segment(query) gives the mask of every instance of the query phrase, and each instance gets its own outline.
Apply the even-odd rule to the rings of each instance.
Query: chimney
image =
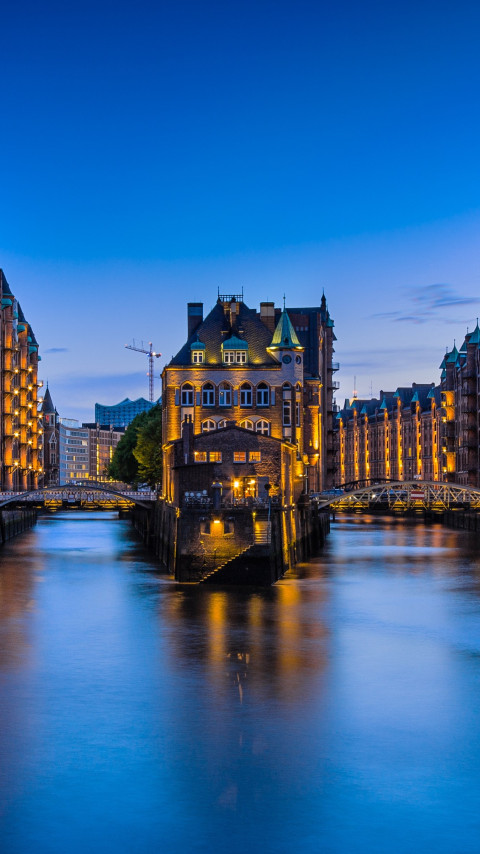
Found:
[[[188,339],[192,335],[202,322],[203,320],[203,303],[188,303],[187,309],[188,327]]]
[[[260,319],[273,335],[275,331],[275,307],[273,302],[260,302]]]
[[[192,416],[188,414],[182,424],[183,455],[185,465],[192,464],[194,461],[194,430]]]

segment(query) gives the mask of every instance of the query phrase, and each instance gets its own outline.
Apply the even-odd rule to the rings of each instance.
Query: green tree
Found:
[[[146,417],[138,430],[137,441],[133,453],[138,465],[138,478],[140,482],[148,483],[152,488],[162,483],[162,406],[158,404],[146,413]]]
[[[136,484],[142,480],[139,474],[139,469],[138,462],[134,455],[134,450],[137,443],[138,433],[146,419],[147,413],[143,412],[136,416],[127,428],[124,435],[120,440],[113,455],[108,471],[109,476],[116,480],[129,484]]]

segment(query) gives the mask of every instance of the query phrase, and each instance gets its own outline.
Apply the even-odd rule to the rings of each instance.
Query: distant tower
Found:
[[[58,413],[53,403],[47,381],[47,385],[41,410],[41,417],[43,425],[43,459],[43,468],[44,470],[43,487],[58,485],[59,481],[59,432]]]

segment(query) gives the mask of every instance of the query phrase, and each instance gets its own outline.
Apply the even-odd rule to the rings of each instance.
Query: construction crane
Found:
[[[149,381],[149,398],[150,402],[154,403],[154,358],[159,358],[163,354],[154,352],[152,348],[152,342],[149,342],[148,346],[149,350],[145,349],[144,341],[141,342],[141,346],[137,346],[134,339],[132,345],[125,345],[126,348],[147,355],[149,360],[149,369],[148,373]]]

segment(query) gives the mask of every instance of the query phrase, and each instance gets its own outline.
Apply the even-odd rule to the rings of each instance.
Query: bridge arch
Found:
[[[451,507],[466,507],[474,509],[480,509],[480,489],[464,485],[447,482],[413,480],[415,481],[391,481],[374,484],[351,491],[333,495],[318,495],[317,501],[320,508],[331,507],[335,509],[348,510],[364,509],[377,505],[402,510],[415,509],[435,510],[440,512]]]
[[[23,492],[9,493],[0,493],[0,508],[5,508],[11,505],[37,505],[42,504],[47,507],[69,504],[80,508],[84,505],[90,509],[96,506],[100,509],[115,509],[130,508],[136,505],[145,508],[151,505],[157,499],[154,493],[148,493],[128,491],[121,491],[109,487],[96,485],[68,485],[52,486]]]

